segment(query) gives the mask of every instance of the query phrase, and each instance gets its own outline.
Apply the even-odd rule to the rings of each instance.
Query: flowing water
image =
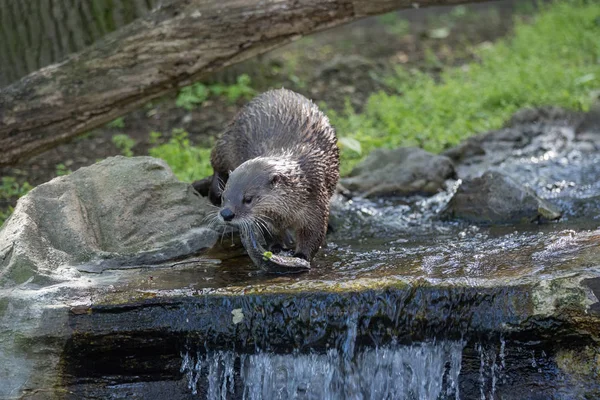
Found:
[[[410,346],[388,346],[360,351],[356,354],[343,353],[333,349],[323,354],[274,354],[262,353],[238,356],[233,351],[220,351],[210,354],[198,353],[194,356],[184,353],[181,370],[186,376],[193,394],[197,394],[205,374],[208,387],[207,394],[209,398],[221,398],[236,394],[236,383],[244,399],[318,399],[399,398],[436,399],[440,396],[459,399],[458,382],[463,346],[460,342],[443,341],[439,343],[422,343]],[[239,375],[234,374],[234,365],[239,367]]]

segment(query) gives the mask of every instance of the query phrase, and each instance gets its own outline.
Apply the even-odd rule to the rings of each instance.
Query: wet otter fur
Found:
[[[209,197],[214,204],[221,206],[219,218],[226,223],[234,225],[242,231],[252,229],[264,237],[274,251],[287,246],[286,236],[293,235],[295,244],[295,256],[311,261],[324,241],[329,214],[329,204],[339,178],[339,151],[335,132],[328,119],[315,104],[300,94],[284,89],[267,91],[256,97],[241,110],[218,140],[211,154],[211,161],[214,171],[210,184]]]

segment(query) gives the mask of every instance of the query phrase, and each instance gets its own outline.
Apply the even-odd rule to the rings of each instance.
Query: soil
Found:
[[[477,47],[506,35],[511,29],[515,13],[523,13],[523,2],[511,1],[498,1],[465,6],[406,10],[397,13],[400,18],[385,16],[373,17],[307,37],[267,54],[231,67],[212,76],[206,83],[232,84],[241,73],[251,76],[253,86],[258,92],[274,87],[285,87],[301,93],[336,110],[343,110],[346,99],[359,111],[370,94],[379,90],[388,90],[381,78],[399,64],[438,74],[445,66],[462,64],[476,58],[474,51]],[[149,132],[160,131],[166,141],[174,128],[182,128],[189,132],[192,143],[201,144],[218,134],[246,100],[242,99],[234,104],[223,98],[214,96],[195,109],[188,111],[175,105],[176,93],[123,116],[124,128],[101,127],[11,168],[0,169],[0,176],[15,176],[20,183],[26,181],[35,187],[57,176],[57,165],[62,164],[70,170],[75,170],[104,158],[121,153],[111,140],[115,134],[127,134],[136,141],[133,151],[134,155],[146,155],[150,147]],[[0,199],[0,209],[8,207]]]

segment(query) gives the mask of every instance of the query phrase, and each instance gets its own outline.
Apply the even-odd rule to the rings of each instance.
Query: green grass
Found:
[[[479,61],[460,67],[445,70],[438,81],[426,74],[397,67],[394,74],[385,80],[393,94],[381,92],[371,95],[362,113],[358,114],[348,105],[342,113],[327,111],[341,138],[352,138],[360,142],[361,153],[342,146],[342,174],[346,174],[375,147],[419,146],[435,153],[454,145],[472,134],[500,127],[519,108],[531,106],[555,105],[578,110],[587,109],[592,101],[592,93],[600,88],[600,4],[582,1],[563,1],[544,6],[530,25],[516,21],[514,36],[477,50]]]

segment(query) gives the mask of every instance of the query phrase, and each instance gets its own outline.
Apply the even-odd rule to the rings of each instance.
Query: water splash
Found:
[[[463,342],[443,341],[423,343],[407,346],[390,346],[366,349],[356,353],[352,359],[348,359],[347,355],[335,349],[330,349],[324,354],[284,354],[262,353],[238,356],[233,351],[219,351],[203,354],[183,353],[181,369],[193,394],[199,394],[199,387],[208,388],[206,395],[209,399],[241,398],[249,400],[268,399],[369,399],[373,398],[388,399],[418,399],[459,398],[458,380],[462,359]],[[234,383],[234,375],[240,380]],[[234,392],[239,387],[239,392]]]

